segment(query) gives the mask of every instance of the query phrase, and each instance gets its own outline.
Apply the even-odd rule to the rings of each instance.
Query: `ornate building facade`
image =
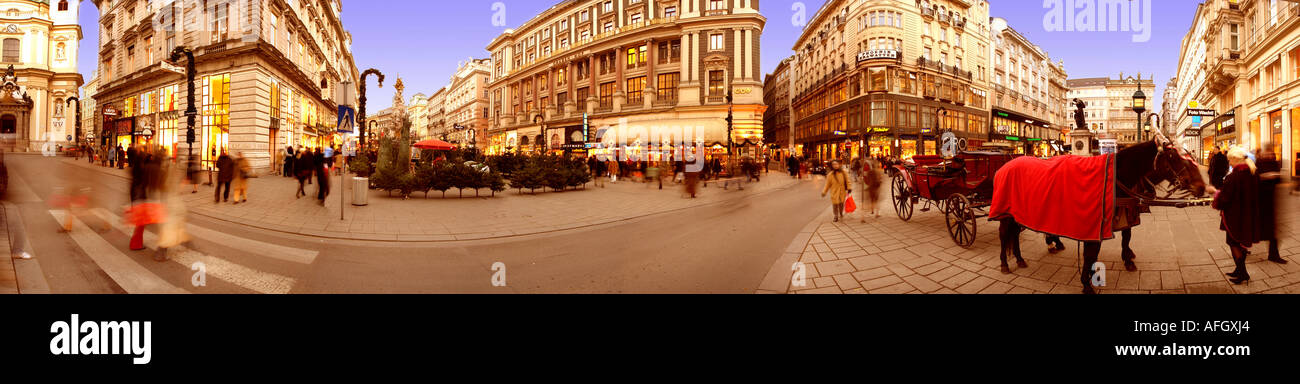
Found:
[[[1064,131],[1068,129],[1071,119],[1067,114],[1066,84],[1067,78],[1063,62],[1052,62],[1050,55],[1011,27],[1003,19],[995,18],[991,29],[992,35],[992,70],[991,87],[994,93],[991,98],[989,142],[1005,146],[1017,153],[1038,156],[1050,156],[1068,152],[1065,143]]]
[[[791,140],[791,97],[790,90],[793,79],[790,75],[790,64],[794,61],[788,57],[776,67],[773,72],[765,77],[764,84],[764,91],[765,103],[768,108],[764,115],[764,139],[770,148],[774,147],[780,150],[780,154],[787,156],[793,148],[793,144]]]
[[[342,144],[344,138],[337,134],[337,88],[347,83],[356,88],[359,75],[351,50],[351,37],[340,21],[340,0],[209,0],[140,1],[136,0],[93,0],[100,10],[99,89],[95,95],[103,121],[99,145],[154,144],[182,157],[192,150],[206,168],[211,166],[222,150],[245,155],[256,172],[268,172],[273,153],[287,146],[319,147]],[[193,50],[197,73],[194,92],[199,115],[193,149],[186,144],[186,100],[189,90],[184,75],[168,70],[164,62],[178,46]]]
[[[918,0],[914,1],[830,0],[818,11],[797,41],[791,76],[796,79],[791,90],[796,152],[823,160],[860,156],[897,156],[904,158],[925,154],[937,154],[941,135],[950,132],[969,147],[981,146],[988,138],[989,116],[989,4],[981,0]]]
[[[75,132],[76,109],[67,107],[68,98],[79,96],[79,90],[84,81],[78,70],[78,50],[83,31],[78,23],[79,2],[74,0],[12,0],[0,2],[0,42],[2,46],[0,57],[0,71],[5,71],[0,98],[0,151],[39,151],[47,145],[65,145],[78,141],[82,133]]]
[[[520,26],[497,37],[488,45],[493,67],[489,90],[488,154],[508,151],[585,153],[644,156],[653,159],[666,159],[667,152],[651,153],[647,138],[632,134],[606,135],[614,127],[677,129],[693,149],[699,143],[716,155],[726,154],[729,142],[742,149],[736,153],[757,154],[762,145],[763,93],[760,62],[760,37],[767,19],[759,14],[759,0],[577,0],[562,2]],[[729,136],[726,119],[729,109],[734,117]]]
[[[483,150],[491,144],[487,135],[489,104],[487,85],[491,80],[491,59],[471,59],[462,62],[447,88],[444,103],[446,129],[450,130],[447,138],[453,143],[465,147],[473,147]]]

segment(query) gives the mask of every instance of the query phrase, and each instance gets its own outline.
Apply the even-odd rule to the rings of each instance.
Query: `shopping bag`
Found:
[[[846,213],[852,213],[856,211],[857,207],[854,200],[852,196],[848,196],[845,203],[845,209]]]

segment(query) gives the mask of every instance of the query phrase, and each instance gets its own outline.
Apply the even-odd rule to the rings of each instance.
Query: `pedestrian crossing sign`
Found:
[[[352,133],[355,125],[355,112],[350,106],[340,105],[338,108],[338,121],[337,132],[342,133]]]

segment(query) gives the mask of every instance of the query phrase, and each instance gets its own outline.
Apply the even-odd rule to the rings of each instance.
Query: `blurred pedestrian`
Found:
[[[118,169],[123,169],[126,161],[128,157],[128,153],[127,153],[120,144],[116,148],[116,163]]]
[[[238,204],[242,202],[247,202],[247,198],[248,180],[251,175],[251,167],[249,162],[242,152],[237,152],[234,162],[234,169],[232,183],[234,191],[234,204]]]
[[[188,155],[184,169],[184,181],[192,187],[192,194],[196,194],[198,191],[200,169],[197,158]]]
[[[295,173],[293,168],[296,160],[295,152],[292,146],[286,146],[284,153],[282,173],[282,177],[294,177]]]
[[[130,201],[144,200],[145,188],[147,181],[147,176],[143,161],[144,156],[142,156],[139,150],[135,146],[131,146],[128,151],[129,173],[131,180],[129,186],[129,197]]]
[[[325,152],[319,150],[315,152],[316,163],[312,165],[317,181],[317,198],[319,205],[324,206],[330,191],[329,178],[328,170],[326,164]]]
[[[1233,147],[1226,156],[1232,171],[1225,179],[1214,200],[1213,207],[1221,212],[1221,228],[1226,234],[1226,243],[1230,247],[1236,268],[1233,272],[1227,274],[1233,284],[1238,284],[1251,280],[1244,263],[1249,254],[1249,248],[1261,239],[1261,229],[1257,217],[1259,213],[1259,188],[1255,165],[1247,157],[1247,151],[1239,147]]]
[[[162,219],[158,226],[158,252],[155,256],[155,260],[164,261],[168,259],[168,249],[185,244],[191,241],[186,229],[186,217],[187,211],[183,200],[180,195],[182,189],[182,179],[186,178],[189,171],[188,164],[183,168],[174,164],[162,166],[159,171],[157,190],[158,198],[163,210]]]
[[[312,168],[313,157],[310,151],[305,150],[300,147],[296,154],[297,158],[295,160],[294,169],[296,173],[295,176],[298,182],[298,188],[295,197],[300,198],[308,195],[304,189],[311,177],[313,177]]]
[[[799,164],[798,157],[791,155],[786,158],[786,164],[787,170],[789,174],[792,178],[798,178]]]
[[[611,182],[616,182],[621,174],[620,171],[620,162],[611,158],[607,163],[609,168],[608,171]]]
[[[1217,147],[1213,146],[1208,166],[1208,174],[1211,185],[1218,189],[1223,189],[1224,180],[1230,168],[1229,162],[1227,156]]]
[[[698,191],[698,185],[700,178],[700,174],[699,170],[692,166],[687,166],[683,169],[685,177],[683,182],[685,191],[691,198],[696,198]]]
[[[117,162],[117,155],[120,145],[116,147],[110,147],[107,154],[107,159],[108,167],[112,168],[116,166]]]
[[[863,200],[868,205],[862,216],[862,222],[866,222],[866,215],[870,214],[877,218],[880,217],[879,211],[880,189],[883,179],[881,172],[880,167],[874,159],[868,158],[863,161],[862,166],[861,174],[863,182]]]
[[[849,189],[850,179],[838,160],[833,160],[827,172],[827,179],[822,193],[822,197],[830,196],[834,218],[833,222],[839,222],[844,214],[844,205],[848,195],[852,191]]]
[[[1280,264],[1285,264],[1289,262],[1280,256],[1277,232],[1276,191],[1281,181],[1281,166],[1275,154],[1270,150],[1266,150],[1258,155],[1257,172],[1259,180],[1259,201],[1260,241],[1269,241],[1268,260]]]
[[[214,203],[228,202],[230,197],[231,185],[235,172],[235,164],[233,159],[228,154],[224,147],[221,151],[216,164],[218,175],[214,192]]]

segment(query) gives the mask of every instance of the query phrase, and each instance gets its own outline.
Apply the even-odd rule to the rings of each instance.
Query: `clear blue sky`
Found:
[[[404,80],[408,97],[416,93],[430,94],[447,83],[458,63],[469,57],[482,58],[488,55],[483,47],[505,29],[516,27],[560,0],[504,0],[506,26],[493,26],[494,11],[492,0],[343,0],[343,26],[353,34],[355,59],[360,69],[375,68],[390,76],[383,89],[367,86],[373,111],[388,106],[392,97],[392,82],[399,73]],[[1198,2],[1191,0],[1151,0],[1153,13],[1151,41],[1132,43],[1133,32],[1049,32],[1044,26],[1044,17],[1048,12],[1043,0],[990,0],[991,15],[1008,19],[1011,26],[1046,50],[1056,60],[1064,60],[1070,78],[1116,76],[1122,71],[1127,75],[1139,72],[1156,75],[1157,99],[1162,95],[1164,84],[1175,75],[1181,40],[1189,27]],[[761,10],[768,20],[763,36],[762,67],[768,73],[783,59],[792,53],[791,48],[802,30],[793,23],[795,4],[802,4],[809,20],[825,0],[761,0]],[[80,52],[81,71],[88,79],[97,62],[97,13],[92,2],[82,1],[81,21],[85,35]]]

